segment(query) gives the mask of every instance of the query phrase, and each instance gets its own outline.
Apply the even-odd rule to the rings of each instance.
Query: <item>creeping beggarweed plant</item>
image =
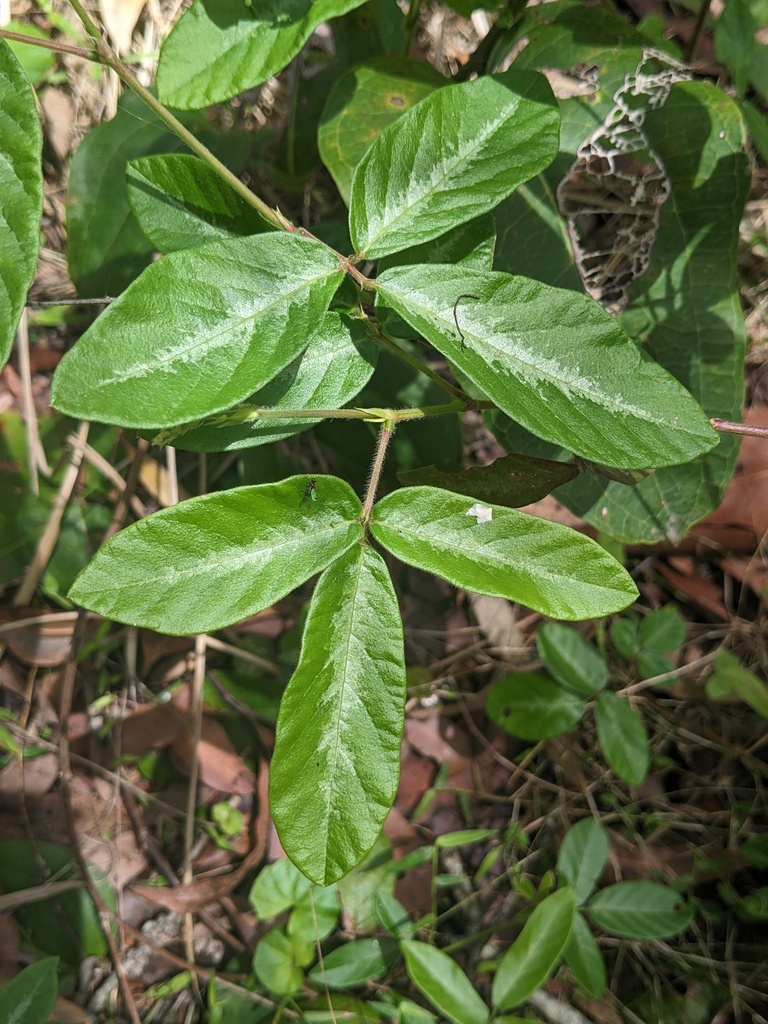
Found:
[[[361,0],[288,4],[277,18],[235,0],[216,6],[194,0],[162,46],[155,98],[111,50],[78,0],[72,0],[90,41],[85,53],[113,69],[149,109],[150,125],[170,129],[189,152],[150,152],[128,163],[126,209],[161,256],[129,282],[62,360],[53,379],[52,404],[66,415],[116,425],[191,451],[236,451],[285,439],[325,420],[357,420],[372,426],[378,437],[366,486],[360,494],[337,475],[317,472],[195,497],[143,519],[110,539],[76,580],[70,600],[119,621],[175,635],[214,631],[262,610],[317,575],[297,667],[282,697],[270,783],[272,812],[285,852],[310,880],[328,886],[359,863],[375,842],[396,793],[406,686],[402,622],[385,555],[440,576],[461,588],[505,598],[561,620],[607,616],[630,605],[638,592],[627,571],[592,538],[516,509],[562,484],[573,502],[624,537],[637,510],[624,506],[616,471],[630,471],[656,530],[675,529],[717,498],[732,466],[707,417],[734,414],[740,383],[711,401],[706,378],[677,367],[676,296],[669,288],[689,238],[700,238],[703,198],[686,195],[689,154],[669,166],[678,242],[662,216],[659,236],[665,262],[648,270],[648,287],[665,291],[618,320],[562,271],[560,287],[525,256],[537,237],[558,249],[545,268],[559,268],[568,245],[548,174],[563,174],[589,108],[559,103],[534,61],[546,31],[535,19],[525,27],[534,43],[508,70],[447,84],[395,60],[384,85],[375,59],[364,67],[376,101],[392,99],[373,130],[344,136],[338,113],[362,100],[343,61],[319,130],[320,150],[348,203],[348,244],[331,244],[260,200],[166,105],[188,112],[228,98],[281,71],[321,22],[361,8]],[[13,118],[0,127],[2,212],[12,228],[3,230],[4,355],[32,275],[41,202],[40,135],[32,91],[7,45],[0,41],[0,93]],[[398,428],[413,421],[455,421],[469,410],[481,411],[497,436],[522,452],[490,472],[447,474],[435,469],[382,496],[382,470]],[[680,83],[679,119],[700,108],[720,120],[708,137],[698,189],[709,188],[713,161],[731,160],[730,220],[745,181],[737,114],[711,86]],[[381,353],[406,365],[442,401],[367,403]],[[622,77],[642,56],[643,40],[628,32],[619,58],[607,59],[598,109],[608,110]],[[730,285],[707,276],[709,355],[734,314]],[[85,278],[83,166],[76,163],[70,244]],[[674,338],[659,360],[628,334],[642,341],[668,328]],[[689,472],[678,505],[667,497],[680,464]],[[547,5],[554,20],[578,18],[579,4]],[[431,366],[424,343],[439,353],[453,372],[449,378]],[[496,40],[499,60],[514,46],[514,26]],[[573,63],[579,31],[573,25],[562,60]],[[400,25],[400,12],[387,15],[405,42],[414,17]],[[409,950],[408,967],[418,974],[419,951]],[[513,1005],[500,989],[497,1006]]]

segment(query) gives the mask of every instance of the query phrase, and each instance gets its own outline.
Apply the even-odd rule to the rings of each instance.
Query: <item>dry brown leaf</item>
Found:
[[[224,727],[216,720],[204,714],[201,725],[201,739],[197,750],[199,778],[201,782],[219,792],[240,795],[247,795],[253,792],[255,785],[254,775],[234,749]],[[184,772],[189,773],[194,753],[192,731],[188,727],[176,735],[170,749],[175,759]]]
[[[697,535],[714,541],[731,550],[742,551],[754,551],[758,539],[768,531],[768,439],[744,435],[742,439],[736,470],[720,506],[694,528],[693,532]],[[746,424],[768,427],[768,408],[756,407],[745,412],[744,419]]]
[[[220,792],[246,796],[254,792],[255,778],[242,759],[235,751],[224,727],[214,718],[204,713],[201,725],[201,740],[198,748],[199,776],[201,782]],[[176,735],[171,746],[171,752],[184,771],[188,773],[192,763],[193,749],[190,705],[190,690],[187,685],[175,691],[172,697],[172,704],[180,712],[186,715],[190,726]]]
[[[20,608],[2,607],[0,611],[0,623],[7,624],[14,623],[14,628],[4,631],[3,638],[8,647],[17,659],[25,664],[37,667],[55,667],[63,664],[69,659],[71,652],[71,638],[78,612],[50,612],[37,608]],[[89,616],[89,640],[95,634],[97,616]],[[50,619],[50,621],[38,621],[28,626],[23,623],[26,618],[41,619]]]
[[[59,160],[64,161],[69,154],[73,137],[75,114],[75,108],[69,93],[62,89],[50,86],[43,90],[41,97],[41,104],[45,120],[45,136]],[[62,355],[49,349],[36,354],[38,360],[42,357],[56,365]]]
[[[102,19],[107,30],[119,52],[124,53],[130,51],[133,32],[146,0],[100,0]]]
[[[0,801],[11,802],[23,792],[25,800],[37,800],[50,790],[59,775],[58,756],[52,753],[30,758],[13,758],[0,772]]]
[[[263,861],[267,847],[270,829],[268,798],[268,768],[263,760],[260,764],[256,785],[258,810],[253,829],[254,846],[236,869],[228,874],[217,878],[199,879],[189,884],[162,889],[143,885],[135,885],[131,888],[136,894],[161,905],[172,911],[184,913],[198,911],[231,893],[240,883],[247,873]]]
[[[718,619],[728,622],[731,617],[722,602],[722,588],[702,575],[694,558],[687,556],[675,556],[669,559],[669,564],[660,561],[657,566],[658,572],[681,594]]]
[[[121,751],[123,755],[140,756],[153,749],[161,749],[170,745],[181,732],[190,728],[189,718],[172,705],[158,703],[145,705],[137,708],[126,717],[122,724],[121,737]]]

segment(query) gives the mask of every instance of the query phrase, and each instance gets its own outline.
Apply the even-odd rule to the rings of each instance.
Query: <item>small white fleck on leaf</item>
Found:
[[[484,506],[479,503],[475,503],[465,514],[469,516],[475,516],[478,524],[492,521],[493,510],[490,507]]]

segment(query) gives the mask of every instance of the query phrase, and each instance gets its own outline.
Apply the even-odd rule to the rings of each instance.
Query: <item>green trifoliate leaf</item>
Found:
[[[594,300],[569,290],[557,289],[526,278],[447,265],[396,267],[378,277],[379,301],[394,310],[447,357],[508,415],[538,436],[604,465],[638,469],[684,463],[713,448],[719,441],[702,410],[683,386],[632,342],[618,322]]]
[[[224,410],[248,397],[294,359],[314,337],[343,274],[330,250],[317,241],[281,233],[269,233],[248,238],[217,241],[171,254],[150,266],[95,322],[60,363],[52,387],[52,404],[69,415],[141,429],[171,427]]]
[[[108,541],[76,581],[69,594],[70,600],[112,619],[174,635],[183,635],[216,630],[262,610],[326,567],[360,539],[361,527],[355,520],[360,513],[360,502],[349,486],[338,478],[297,476],[280,483],[238,488],[188,500],[137,522]]]
[[[131,208],[144,234],[160,252],[167,253],[196,246],[213,239],[247,236],[268,230],[268,225],[251,206],[198,157],[187,154],[167,154],[139,158],[128,163],[126,178]]]
[[[437,237],[456,226],[491,210],[519,185],[544,169],[556,155],[559,135],[559,113],[548,82],[536,73],[512,71],[445,87],[425,98],[377,137],[358,166],[352,182],[350,202],[350,234],[357,251],[368,258],[380,257]]]
[[[157,89],[164,104],[181,109],[199,109],[230,98],[263,82],[287,66],[319,24],[359,7],[365,0],[259,0],[255,3],[242,0],[194,0],[192,6],[183,14],[163,45],[157,70]]]
[[[296,865],[312,880],[324,886],[340,878],[360,862],[375,843],[397,792],[405,693],[405,669],[401,620],[396,597],[383,559],[369,547],[355,546],[326,570],[313,594],[298,666],[282,698],[270,775],[270,800],[273,817],[283,847]]]
[[[480,506],[472,498],[429,487],[415,487],[399,490],[382,499],[375,507],[370,531],[378,542],[406,563],[445,578],[458,587],[493,596],[505,597],[557,619],[578,619],[598,617],[623,609],[635,599],[638,590],[625,570],[598,544],[573,530],[515,510],[496,505]]]
[[[6,41],[0,40],[0,187],[0,368],[4,365],[9,356],[16,330],[36,268],[39,243],[39,230],[43,199],[41,160],[42,134],[38,117],[34,92],[28,79]]]

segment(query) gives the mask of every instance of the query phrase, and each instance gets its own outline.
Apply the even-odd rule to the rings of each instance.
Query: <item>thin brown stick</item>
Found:
[[[115,507],[112,520],[103,538],[103,542],[116,533],[122,528],[127,512],[128,506],[134,495],[139,481],[141,468],[144,458],[149,446],[146,440],[139,438],[136,444],[135,454],[125,481],[125,486]]]
[[[199,770],[199,752],[202,730],[203,685],[205,676],[206,654],[206,638],[204,634],[198,634],[195,638],[195,656],[190,696],[190,708],[193,714],[193,728],[192,751],[188,785],[184,842],[184,856],[182,880],[185,885],[189,885],[193,882],[192,856],[195,834]],[[194,963],[193,916],[191,912],[186,912],[185,917],[185,942],[187,959]],[[202,1001],[197,977],[193,974],[193,987],[198,1000]]]
[[[135,518],[144,518],[147,514],[145,506],[134,494],[127,495],[128,486],[126,481],[114,467],[94,449],[86,443],[82,445],[77,435],[70,435],[66,441],[73,447],[81,446],[83,450],[83,458],[103,477],[116,488],[121,497],[125,494]]]
[[[31,491],[36,498],[39,494],[39,482],[38,471],[42,470],[47,477],[52,472],[48,466],[39,434],[37,417],[33,399],[31,377],[31,364],[29,350],[28,322],[26,310],[23,310],[17,331],[16,342],[22,391],[22,411],[27,442],[27,455],[30,475]]]
[[[41,47],[54,52],[69,54],[87,59],[94,59],[94,50],[53,41],[48,38],[39,38],[5,29],[0,29],[0,37],[6,39],[30,45]]]
[[[12,601],[13,607],[22,607],[29,604],[59,537],[62,518],[67,505],[76,484],[83,456],[82,446],[71,449],[69,463],[47,523],[22,583]],[[76,436],[84,443],[89,427],[88,423],[82,422]]]
[[[72,770],[67,725],[72,706],[77,667],[77,657],[83,638],[86,618],[85,613],[80,613],[73,632],[71,654],[63,675],[59,745],[62,803],[73,854],[89,895],[98,911],[102,928],[128,1016],[133,1024],[141,1024],[137,1008],[125,973],[121,956],[111,928],[112,915],[92,879],[80,846],[71,794]]]
[[[720,432],[729,433],[768,438],[768,427],[756,425],[732,422],[713,417],[710,422],[714,429]]]

